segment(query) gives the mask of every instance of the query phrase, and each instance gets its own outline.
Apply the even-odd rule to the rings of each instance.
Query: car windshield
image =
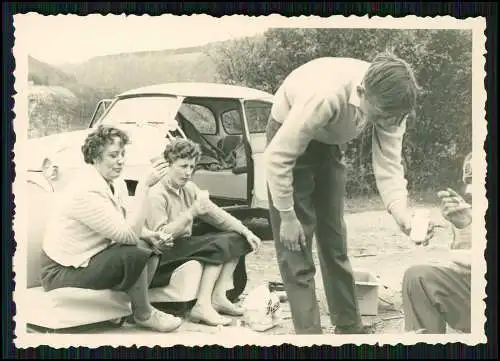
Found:
[[[181,98],[170,96],[140,96],[124,98],[119,100],[111,107],[109,111],[102,119],[102,124],[111,125],[126,124],[149,125],[164,125],[173,128],[177,126],[175,116],[182,101]]]

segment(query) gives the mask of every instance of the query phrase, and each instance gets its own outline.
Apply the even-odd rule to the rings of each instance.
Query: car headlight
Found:
[[[59,175],[59,168],[57,164],[51,159],[49,157],[45,157],[43,161],[41,169],[44,176],[48,181],[52,182],[57,180]]]

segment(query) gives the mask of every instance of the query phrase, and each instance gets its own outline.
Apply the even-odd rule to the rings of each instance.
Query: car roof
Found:
[[[268,100],[272,101],[273,95],[264,91],[256,89],[240,86],[214,83],[192,82],[182,82],[178,83],[166,83],[147,86],[129,90],[117,95],[120,97],[138,95],[150,95],[155,94],[191,97],[227,98],[262,100]]]

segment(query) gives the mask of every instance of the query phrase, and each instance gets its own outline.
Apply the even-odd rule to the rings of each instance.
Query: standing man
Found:
[[[405,132],[407,116],[415,110],[418,86],[410,66],[401,59],[390,53],[377,55],[372,63],[350,58],[317,58],[297,68],[286,78],[276,94],[267,129],[268,144],[265,155],[270,204],[270,216],[279,267],[290,304],[296,334],[322,334],[319,310],[316,297],[314,276],[316,271],[312,255],[312,237],[315,232],[322,275],[332,324],[336,325],[335,333],[369,333],[368,329],[362,323],[356,298],[354,278],[347,252],[344,206],[346,176],[340,146],[356,138],[369,125],[373,127],[373,165],[378,189],[387,210],[406,234],[410,232],[411,214],[407,206],[407,185],[402,164],[402,140]]]

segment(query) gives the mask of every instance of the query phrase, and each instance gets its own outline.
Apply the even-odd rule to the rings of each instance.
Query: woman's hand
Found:
[[[248,231],[244,236],[252,248],[253,252],[255,252],[260,248],[262,240],[250,231]]]
[[[144,181],[144,183],[147,187],[151,187],[158,183],[161,179],[165,176],[168,169],[168,166],[165,160],[161,159],[156,159],[152,165],[152,169]]]
[[[157,232],[156,231],[158,241],[157,246],[159,249],[163,251],[173,246],[173,236],[169,233],[168,233],[161,230]]]
[[[140,239],[144,240],[156,254],[160,254],[173,246],[173,239],[172,235],[161,230],[159,231],[150,231]]]

